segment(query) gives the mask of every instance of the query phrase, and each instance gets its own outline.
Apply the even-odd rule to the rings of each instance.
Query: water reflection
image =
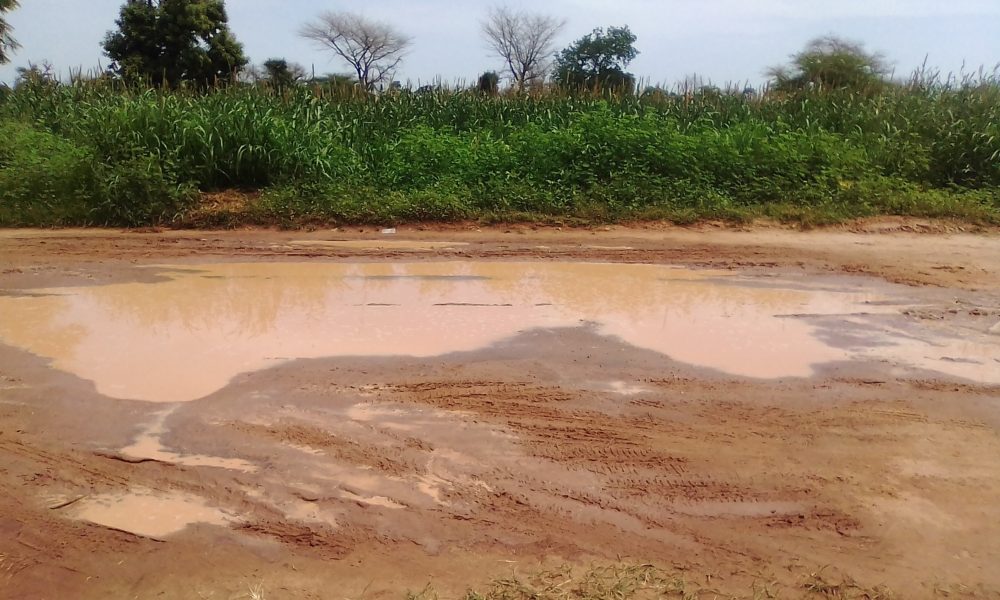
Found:
[[[816,364],[850,358],[848,351],[824,343],[809,320],[777,316],[792,314],[842,314],[857,311],[861,302],[881,300],[875,295],[718,284],[727,272],[695,271],[650,265],[566,263],[425,262],[421,263],[236,263],[164,269],[165,281],[42,290],[45,295],[21,297],[0,296],[0,340],[53,360],[54,366],[95,382],[99,392],[114,397],[163,402],[194,400],[221,389],[236,374],[262,369],[289,359],[337,356],[431,356],[486,347],[527,329],[577,326],[591,322],[600,333],[619,337],[633,345],[661,352],[678,361],[751,377],[809,376]]]

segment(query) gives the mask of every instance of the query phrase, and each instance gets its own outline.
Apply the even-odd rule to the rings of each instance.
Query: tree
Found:
[[[571,88],[599,90],[603,89],[630,90],[634,87],[635,77],[624,70],[639,53],[635,47],[636,37],[627,26],[623,27],[611,27],[606,30],[597,28],[562,51],[556,61],[555,78],[560,85]]]
[[[0,65],[8,63],[12,52],[20,47],[16,40],[13,38],[11,33],[13,29],[4,18],[4,14],[18,7],[18,0],[0,0]]]
[[[111,70],[128,79],[144,79],[156,85],[175,86],[187,80],[203,87],[230,78],[248,64],[241,45],[230,31],[224,0],[128,0],[121,8],[116,31],[108,32],[103,43],[104,50],[112,61]]]
[[[499,75],[493,71],[486,71],[478,78],[477,89],[481,94],[494,96],[499,93]]]
[[[305,70],[301,65],[290,63],[286,59],[273,58],[264,62],[262,66],[262,74],[264,79],[275,89],[281,90],[293,87],[305,79],[306,74]]]
[[[316,76],[310,79],[309,83],[317,85],[329,86],[344,89],[352,89],[357,88],[358,84],[354,75],[338,73],[329,73],[324,75]]]
[[[374,91],[379,85],[391,83],[394,74],[411,44],[411,39],[388,24],[371,20],[355,13],[343,12],[328,12],[319,16],[315,22],[304,25],[299,33],[302,37],[309,39],[330,50],[355,70],[359,84],[367,91]]]
[[[832,35],[818,38],[810,42],[804,50],[791,56],[791,65],[773,67],[766,72],[772,79],[772,86],[778,90],[787,91],[816,86],[829,89],[848,88],[858,89],[873,86],[881,86],[889,72],[889,65],[882,54],[867,52],[863,44],[846,40]]]
[[[482,31],[492,52],[504,61],[518,91],[523,91],[531,84],[544,78],[553,52],[553,44],[556,37],[565,25],[565,21],[546,15],[517,12],[505,7],[492,9],[486,21],[482,23]]]

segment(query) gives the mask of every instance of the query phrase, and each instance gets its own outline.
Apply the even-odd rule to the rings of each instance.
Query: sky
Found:
[[[509,0],[509,7],[561,16],[568,21],[557,43],[560,49],[596,27],[629,25],[637,36],[640,54],[629,69],[646,83],[671,85],[694,74],[717,85],[762,82],[766,68],[783,62],[817,35],[835,34],[865,43],[870,50],[881,51],[888,57],[899,75],[908,74],[925,61],[946,73],[994,67],[1000,60],[1000,0],[533,0]],[[390,23],[413,38],[413,45],[396,79],[413,82],[473,82],[482,71],[501,68],[499,60],[490,56],[478,26],[495,0],[227,0],[230,25],[254,64],[273,57],[285,58],[319,74],[349,71],[324,51],[296,35],[302,25],[326,10],[350,10]],[[108,64],[99,43],[113,25],[122,0],[21,0],[22,6],[7,17],[23,47],[8,66],[0,66],[0,81],[13,82],[16,67],[48,60],[64,76],[70,68],[89,69]]]

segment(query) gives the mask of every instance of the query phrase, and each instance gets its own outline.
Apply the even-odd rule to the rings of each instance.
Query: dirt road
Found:
[[[652,563],[682,576],[695,589],[743,598],[783,589],[784,598],[834,591],[853,598],[885,587],[900,597],[1000,597],[1000,236],[914,232],[915,223],[880,221],[854,231],[636,229],[568,230],[436,228],[383,235],[377,231],[235,232],[0,231],[0,598],[242,598],[262,585],[267,598],[396,598],[429,585],[448,598],[499,577],[561,566]]]

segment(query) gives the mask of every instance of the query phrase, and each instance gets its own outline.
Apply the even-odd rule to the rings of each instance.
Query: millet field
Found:
[[[100,81],[65,84],[37,80],[0,93],[0,226],[114,225],[135,226],[180,224],[201,226],[355,224],[466,220],[589,223],[660,218],[683,224],[702,219],[747,220],[761,217],[814,225],[880,214],[954,218],[982,224],[1000,224],[1000,85],[989,79],[973,83],[893,85],[870,91],[810,90],[745,94],[708,90],[686,93],[485,95],[472,90],[395,91],[376,95],[307,85],[286,90],[234,85],[206,92],[141,88]],[[240,201],[207,208],[216,192],[235,192]]]

